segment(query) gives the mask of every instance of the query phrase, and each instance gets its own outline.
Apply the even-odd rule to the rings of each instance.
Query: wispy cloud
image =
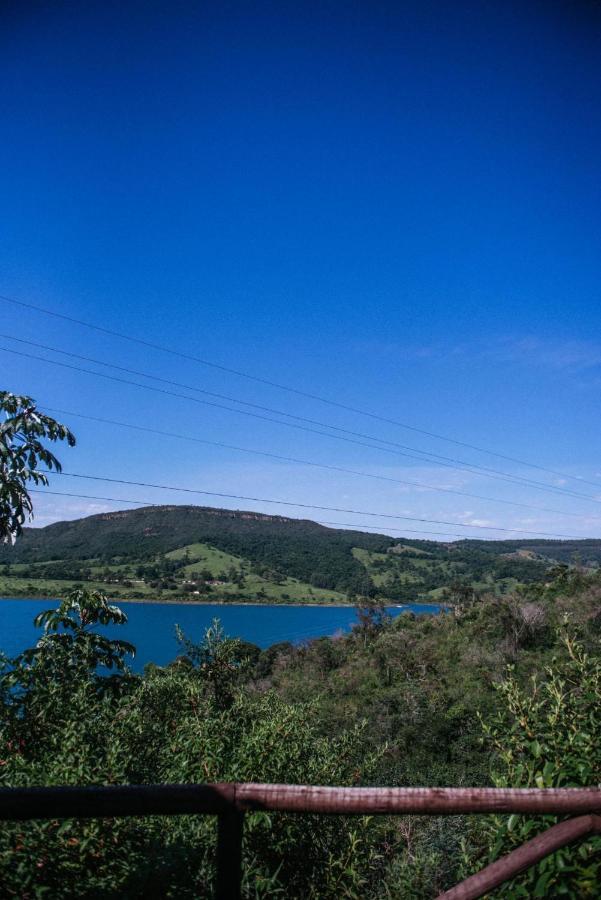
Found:
[[[27,524],[36,527],[42,527],[55,522],[81,518],[113,510],[117,508],[132,508],[121,504],[108,502],[104,503],[79,501],[57,502],[54,497],[45,497],[38,495],[35,504],[35,513],[33,521]]]
[[[365,339],[353,341],[349,348],[353,353],[369,355],[380,357],[392,356],[406,360],[427,360],[440,355],[441,348],[434,345],[407,344],[397,340]]]
[[[535,366],[552,370],[576,373],[601,367],[601,342],[572,339],[550,339],[532,335],[493,336],[487,345],[454,342],[450,343],[439,342],[428,345],[412,345],[397,341],[369,340],[354,342],[353,352],[374,354],[380,357],[393,356],[406,360],[419,361],[469,360],[490,359],[507,364]]]
[[[601,366],[601,343],[569,339],[561,340],[552,340],[531,336],[504,338],[490,348],[490,354],[506,362],[534,365],[556,370],[576,372]]]

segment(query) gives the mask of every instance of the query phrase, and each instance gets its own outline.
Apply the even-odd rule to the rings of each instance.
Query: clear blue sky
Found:
[[[582,478],[564,486],[601,499],[601,246],[601,21],[588,3],[143,3],[27,4],[3,3],[0,34],[0,91],[5,127],[0,149],[2,227],[0,293],[143,338]],[[1,353],[5,386],[49,405],[395,478],[419,481],[579,514],[534,511],[404,486],[71,419],[79,447],[62,453],[66,470],[229,492],[539,531],[601,536],[601,504],[450,470]],[[0,302],[0,331],[402,443],[560,485],[561,479],[318,403]],[[54,490],[180,503],[182,495],[54,478]],[[48,496],[38,502],[38,525],[117,506],[113,504]],[[386,519],[307,512],[308,517],[375,524],[386,530]],[[274,505],[196,498],[203,503],[281,512]],[[466,535],[503,536],[465,528]]]

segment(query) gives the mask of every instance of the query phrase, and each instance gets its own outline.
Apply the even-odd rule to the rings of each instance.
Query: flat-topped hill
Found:
[[[183,594],[218,599],[341,601],[356,594],[378,596],[393,602],[435,598],[455,582],[500,592],[520,582],[541,579],[552,564],[577,562],[587,568],[601,564],[601,540],[555,541],[533,539],[493,541],[467,539],[449,543],[393,537],[386,535],[327,527],[316,522],[254,512],[195,506],[169,505],[103,513],[76,520],[55,523],[42,528],[28,528],[14,547],[0,547],[0,593],[22,594],[28,585],[36,592],[55,593],[63,582],[91,581],[111,586],[112,593],[146,596]]]

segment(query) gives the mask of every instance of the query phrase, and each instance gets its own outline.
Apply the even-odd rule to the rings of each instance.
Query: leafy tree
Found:
[[[106,596],[100,592],[77,589],[68,594],[57,609],[44,611],[34,618],[35,626],[44,628],[44,635],[33,650],[27,651],[29,659],[34,660],[42,656],[52,655],[58,650],[76,666],[84,665],[92,671],[101,667],[125,671],[125,658],[127,654],[135,655],[135,648],[131,643],[118,639],[111,639],[96,631],[97,626],[119,625],[127,623],[127,617],[118,606],[110,604]]]
[[[108,603],[107,598],[101,593],[79,589],[71,592],[58,608],[40,613],[34,620],[36,626],[44,628],[44,634],[33,648],[28,649],[12,660],[5,659],[0,672],[0,695],[5,696],[4,711],[15,729],[27,737],[27,743],[44,745],[49,733],[71,705],[74,693],[83,685],[93,694],[98,696],[121,692],[131,679],[125,663],[126,655],[135,655],[135,647],[127,641],[108,637],[97,631],[98,626],[126,623],[127,619],[119,608]],[[112,673],[107,677],[102,670],[108,670]]]
[[[13,543],[22,532],[23,523],[33,517],[33,506],[28,488],[30,482],[36,485],[48,485],[47,473],[39,468],[41,463],[48,470],[61,471],[61,464],[51,451],[44,445],[43,440],[53,441],[66,440],[70,447],[75,445],[75,438],[68,428],[48,416],[41,414],[30,397],[15,395],[6,391],[0,391],[0,410],[4,415],[4,420],[0,425],[0,543]]]
[[[261,694],[238,685],[225,705],[214,702],[215,677],[249,650],[226,639],[215,625],[199,645],[185,644],[195,664],[148,668],[143,677],[130,679],[121,691],[98,692],[91,672],[82,664],[54,687],[69,692],[61,696],[38,679],[22,687],[27,695],[24,715],[0,717],[0,786],[23,786],[46,784],[198,783],[204,781],[253,781],[352,784],[374,776],[375,756],[364,749],[361,725],[329,739],[319,733],[316,704],[289,704],[273,692]],[[169,818],[159,817],[5,823],[0,833],[0,879],[4,896],[73,898],[78,897],[136,898],[149,897],[208,898],[213,897],[216,825],[214,816],[178,816]],[[243,897],[253,898],[280,896],[315,898],[363,897],[378,871],[374,820],[335,817],[268,815],[259,811],[247,814],[245,829]],[[10,703],[0,679],[0,703]],[[39,730],[32,710],[44,719]]]
[[[357,605],[357,611],[358,623],[355,627],[357,631],[363,635],[365,639],[371,636],[377,632],[389,618],[389,616],[385,608],[381,603],[366,597],[358,598]]]
[[[460,606],[466,606],[474,602],[476,595],[472,585],[460,579],[457,579],[449,585],[450,597],[453,602]]]
[[[205,632],[203,640],[197,644],[187,637],[179,625],[176,625],[176,634],[178,642],[184,651],[187,658],[200,673],[210,688],[216,705],[220,708],[229,707],[233,701],[235,684],[239,679],[239,671],[248,655],[243,648],[243,642],[226,636],[218,619],[214,619],[211,625]]]

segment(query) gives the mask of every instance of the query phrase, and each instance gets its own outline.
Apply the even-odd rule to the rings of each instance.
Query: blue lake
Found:
[[[190,639],[198,641],[214,618],[218,618],[227,634],[256,644],[264,648],[281,641],[298,643],[320,636],[330,636],[350,630],[357,621],[356,611],[353,607],[283,606],[262,605],[220,604],[197,605],[185,603],[134,603],[120,602],[119,606],[127,613],[128,621],[126,625],[107,629],[107,633],[117,635],[137,646],[137,657],[130,665],[139,672],[147,662],[163,665],[174,659],[180,651],[175,635],[175,625],[179,624]],[[41,611],[57,605],[53,601],[33,599],[0,599],[0,650],[12,657],[26,648],[34,645],[42,632],[33,626],[33,618]],[[393,617],[405,611],[421,614],[435,614],[441,611],[440,605],[419,605],[387,608]]]

